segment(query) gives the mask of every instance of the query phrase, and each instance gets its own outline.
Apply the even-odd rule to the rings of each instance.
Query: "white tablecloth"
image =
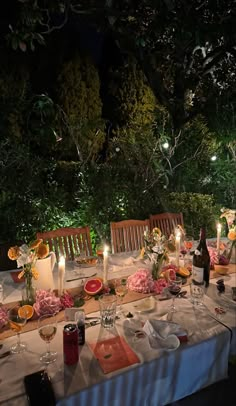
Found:
[[[93,342],[104,337],[104,334],[122,334],[138,356],[141,362],[128,368],[104,375],[97,361],[86,344],[82,347],[78,364],[70,367],[63,365],[62,332],[64,323],[59,323],[57,333],[52,343],[52,347],[58,352],[58,358],[56,363],[49,366],[48,371],[52,379],[54,389],[60,406],[75,406],[82,404],[93,406],[117,406],[162,406],[191,394],[211,384],[227,377],[229,355],[232,350],[232,333],[236,325],[229,311],[224,322],[216,320],[214,310],[215,304],[214,299],[207,295],[205,299],[206,310],[204,307],[194,308],[188,299],[175,299],[179,311],[175,313],[173,321],[177,322],[188,331],[189,341],[172,352],[164,352],[159,349],[151,349],[145,346],[143,342],[135,342],[129,328],[127,319],[117,321],[115,331],[110,333],[98,326],[86,328],[86,342]],[[45,350],[45,343],[40,339],[37,331],[32,331],[22,334],[22,339],[28,344],[28,350],[25,354],[13,355],[0,360],[0,404],[8,406],[22,406],[27,405],[23,382],[24,376],[42,369],[38,356]],[[137,302],[124,305],[127,312],[131,311],[137,320],[144,322],[148,318],[154,319],[165,318],[170,304],[170,300],[162,301],[157,300],[151,312],[138,314],[136,310]],[[4,284],[5,303],[20,299],[20,285],[14,285],[9,274],[5,273]],[[108,277],[112,278],[134,272],[139,264],[125,265],[114,260],[115,265],[110,264]],[[15,340],[15,336],[2,341],[3,347],[0,353],[6,351]],[[102,272],[99,268],[88,268],[84,271],[92,274],[96,270],[98,274]],[[66,279],[74,273],[73,269],[68,268]],[[65,286],[72,287],[81,281],[70,282]]]
[[[198,311],[194,311],[190,302],[185,299],[176,299],[179,310],[174,317],[174,321],[179,322],[189,333],[189,342],[181,345],[175,352],[164,352],[158,349],[151,349],[146,347],[140,342],[134,342],[133,336],[127,327],[128,319],[116,321],[116,330],[108,334],[122,334],[140,359],[141,363],[109,374],[104,375],[97,361],[93,356],[87,344],[81,349],[79,364],[70,367],[64,366],[62,350],[62,335],[63,323],[59,323],[57,333],[52,343],[52,348],[58,351],[58,359],[56,364],[48,366],[59,406],[85,404],[94,406],[107,405],[137,406],[150,405],[161,406],[182,398],[212,383],[227,377],[228,361],[230,342],[230,331],[207,313],[198,314]],[[23,377],[42,368],[39,361],[39,356],[45,349],[45,343],[39,339],[37,330],[22,334],[22,340],[28,344],[28,352],[0,359],[0,404],[11,406],[22,406],[27,405],[24,393]],[[128,304],[124,307],[135,314],[135,319],[160,318],[168,312],[170,300],[157,302],[154,309],[150,312],[137,315],[135,311],[138,302]],[[98,326],[86,328],[86,342],[92,342],[105,337],[107,331]],[[3,341],[3,352],[16,340],[14,336]]]

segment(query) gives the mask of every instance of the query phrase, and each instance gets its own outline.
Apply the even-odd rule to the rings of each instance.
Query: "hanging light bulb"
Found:
[[[165,144],[164,142],[163,145],[162,145],[164,149],[168,149],[169,148],[169,144],[166,140]]]

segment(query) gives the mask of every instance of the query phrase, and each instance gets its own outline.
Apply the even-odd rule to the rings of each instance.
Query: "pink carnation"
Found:
[[[127,280],[127,285],[128,289],[134,291],[142,293],[148,293],[153,291],[154,284],[150,271],[146,269],[139,269],[139,270],[134,273],[134,274],[129,276]]]
[[[208,249],[210,257],[210,269],[214,269],[214,264],[217,263],[218,263],[218,254],[216,249],[212,247],[208,246]]]
[[[60,299],[62,308],[65,309],[65,308],[69,308],[73,307],[74,303],[74,299],[73,298],[69,292],[65,292],[61,298]]]
[[[155,281],[154,282],[154,289],[153,289],[155,293],[160,294],[162,293],[163,289],[167,287],[168,285],[167,281],[163,278],[161,278]]]
[[[61,309],[61,303],[60,298],[56,297],[54,292],[49,291],[45,290],[39,290],[37,291],[36,292],[36,301],[33,306],[35,311],[38,316],[41,316],[45,314],[51,314],[58,313]]]
[[[0,329],[6,325],[8,320],[7,313],[7,309],[3,308],[5,307],[0,307]]]

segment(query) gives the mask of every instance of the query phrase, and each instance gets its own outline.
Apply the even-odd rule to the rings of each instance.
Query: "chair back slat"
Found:
[[[150,224],[149,219],[145,220],[135,220],[126,220],[118,222],[111,222],[110,224],[112,244],[112,253],[127,252],[141,249],[144,244],[144,234],[145,230],[150,230]]]
[[[44,232],[37,232],[37,238],[42,238],[44,242],[48,243],[50,250],[55,252],[58,261],[60,256],[60,255],[64,255],[67,260],[74,260],[75,253],[84,252],[86,256],[92,256],[92,248],[90,234],[90,230],[88,226],[84,227],[76,228],[68,227],[62,228],[55,230]]]
[[[175,232],[174,231],[178,224],[179,225],[184,226],[183,215],[182,213],[173,213],[165,212],[167,213],[162,213],[154,215],[150,215],[150,224],[151,230],[156,227],[158,227],[167,238],[169,238],[170,234]]]

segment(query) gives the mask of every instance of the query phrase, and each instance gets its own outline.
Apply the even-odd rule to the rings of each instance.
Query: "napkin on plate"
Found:
[[[181,342],[187,341],[187,333],[182,328],[179,324],[162,320],[147,320],[142,328],[149,338],[150,347],[158,349],[162,349],[166,351],[171,351],[176,350],[179,346]]]
[[[130,266],[134,264],[135,258],[131,256],[130,257],[124,258],[120,257],[114,258],[109,258],[109,263],[112,265],[120,266],[122,267],[126,266]]]

